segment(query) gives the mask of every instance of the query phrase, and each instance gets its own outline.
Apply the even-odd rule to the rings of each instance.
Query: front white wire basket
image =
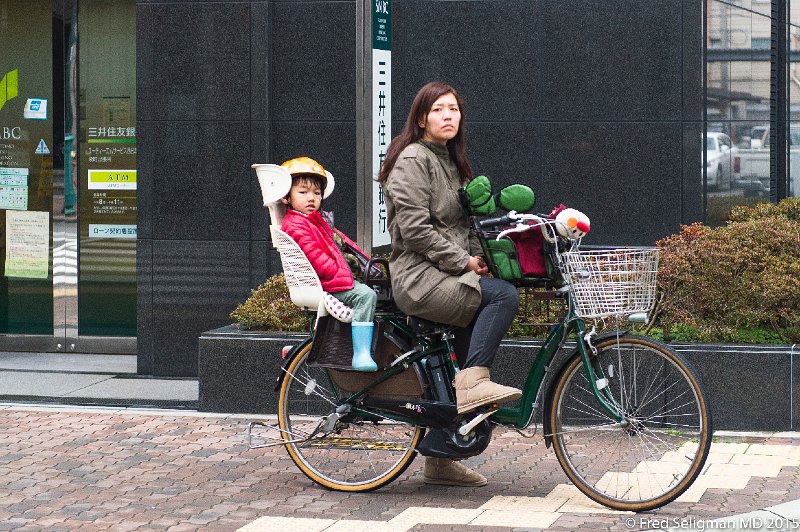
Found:
[[[561,254],[561,267],[570,287],[570,297],[577,315],[584,318],[597,318],[628,315],[650,311],[656,298],[656,283],[659,255],[658,248],[619,248],[617,249],[568,251]]]

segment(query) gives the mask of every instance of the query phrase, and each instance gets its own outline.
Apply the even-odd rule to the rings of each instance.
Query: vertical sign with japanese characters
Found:
[[[391,137],[391,45],[392,39],[391,0],[372,0],[372,155],[372,177],[377,177],[379,169],[385,157]],[[392,244],[387,224],[387,213],[382,184],[373,181],[372,218],[372,248]]]

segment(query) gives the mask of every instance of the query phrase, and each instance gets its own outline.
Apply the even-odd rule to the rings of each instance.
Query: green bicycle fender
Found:
[[[550,411],[553,399],[553,379],[548,382],[542,413],[543,432],[546,448],[550,448],[552,444],[552,434],[547,433],[550,425]],[[607,332],[597,336],[593,339],[592,344],[610,338],[623,337],[628,335],[629,330],[621,329],[621,330]],[[568,364],[576,357],[580,357],[579,349],[576,347],[574,351],[568,356],[560,366],[555,374],[555,380],[565,371]]]
[[[274,389],[275,393],[279,391],[283,380],[287,374],[288,366],[301,350],[308,344],[313,341],[313,336],[310,336],[292,348],[287,355],[286,358],[281,365],[279,373],[276,379],[276,384]]]

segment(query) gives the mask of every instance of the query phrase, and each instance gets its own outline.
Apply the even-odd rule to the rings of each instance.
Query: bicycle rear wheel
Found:
[[[595,345],[597,352],[589,357],[600,388],[614,399],[624,420],[620,424],[606,412],[594,397],[581,357],[577,355],[567,363],[555,386],[550,409],[550,431],[558,461],[575,486],[596,502],[617,510],[641,511],[654,509],[669,503],[686,490],[700,473],[709,451],[712,431],[710,413],[697,375],[682,357],[666,346],[648,338],[635,336],[621,336],[602,340]]]
[[[336,410],[341,400],[350,394],[339,389],[330,378],[326,369],[308,366],[307,361],[312,346],[310,342],[289,364],[279,390],[278,423],[288,441],[286,447],[291,458],[304,474],[316,483],[334,490],[356,492],[370,491],[382,487],[395,479],[410,465],[416,454],[415,449],[424,432],[421,427],[384,418],[378,415],[367,417],[352,413],[346,413],[336,421]]]

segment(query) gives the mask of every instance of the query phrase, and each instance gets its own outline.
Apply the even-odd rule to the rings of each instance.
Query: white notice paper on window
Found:
[[[49,213],[36,211],[10,211],[6,212],[6,242],[5,275],[7,277],[46,279],[48,275],[50,231]]]

